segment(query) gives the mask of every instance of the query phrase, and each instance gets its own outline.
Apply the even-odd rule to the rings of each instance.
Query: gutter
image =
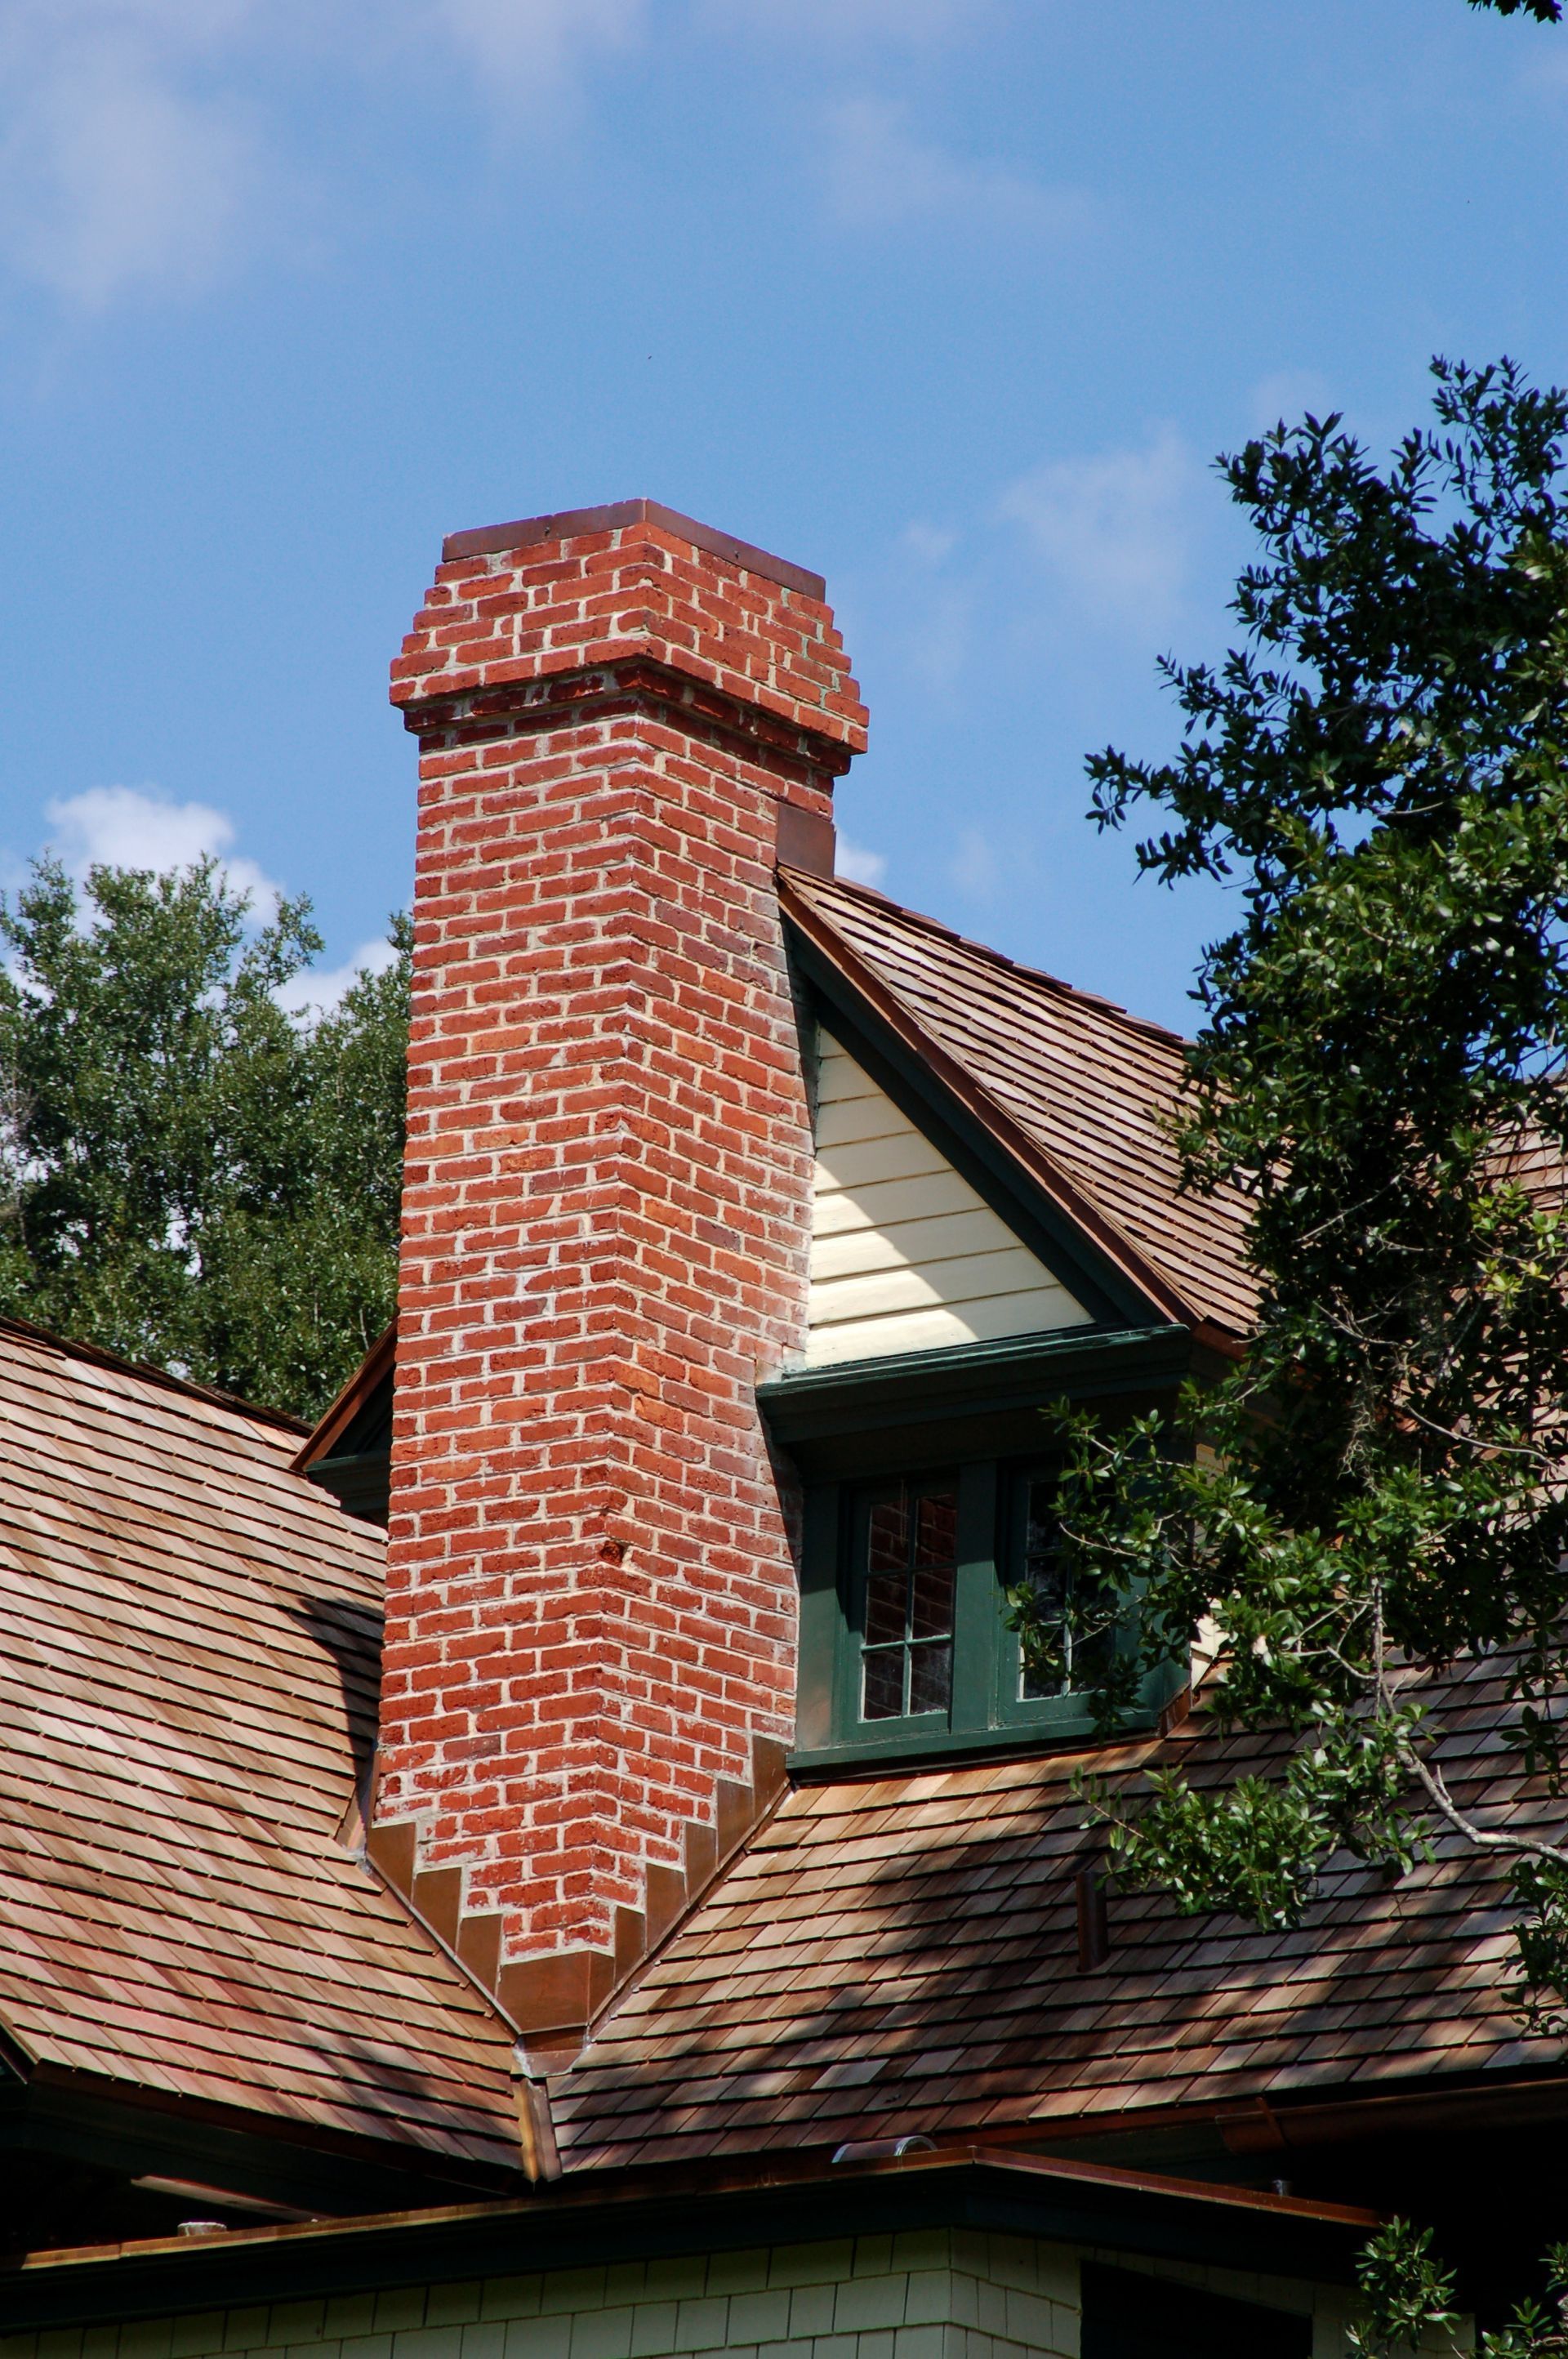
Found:
[[[1252,2157],[1433,2133],[1469,2134],[1568,2121],[1568,2076],[1548,2070],[1505,2080],[1496,2073],[1470,2082],[1450,2075],[1390,2093],[1358,2094],[1352,2090],[1328,2102],[1282,2090],[1264,2095],[1081,2112],[1058,2117],[1045,2113],[987,2127],[987,2146],[998,2150],[1048,2146],[1058,2154],[1087,2142],[1206,2130],[1232,2155]]]
[[[8,2329],[84,2325],[395,2287],[602,2265],[609,2261],[798,2243],[930,2227],[962,2227],[1350,2284],[1356,2250],[1381,2219],[1368,2210],[974,2146],[830,2164],[820,2152],[586,2173],[539,2186],[530,2199],[32,2255],[0,2271],[0,2316]]]

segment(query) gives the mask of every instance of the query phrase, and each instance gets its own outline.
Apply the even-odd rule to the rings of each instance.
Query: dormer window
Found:
[[[1087,1678],[1076,1678],[1069,1642],[1065,1677],[1043,1680],[1031,1670],[1010,1619],[1008,1591],[1028,1585],[1066,1620],[1066,1593],[1052,1515],[1055,1478],[1050,1463],[968,1459],[949,1470],[812,1485],[804,1581],[800,1763],[854,1755],[892,1757],[1020,1744],[1083,1742],[1094,1732]],[[1151,1684],[1127,1725],[1146,1726],[1171,1691],[1165,1676]]]
[[[948,1712],[951,1703],[957,1552],[957,1486],[953,1477],[884,1485],[865,1495],[859,1508],[855,1551],[859,1566],[860,1653],[859,1718],[863,1724],[914,1720]]]
[[[812,977],[822,995],[808,1058],[815,1082],[816,1155],[808,1332],[802,1362],[760,1388],[761,1405],[806,1484],[797,1768],[1096,1741],[1093,1664],[1073,1658],[1065,1571],[1054,1520],[1056,1477],[1044,1411],[1055,1399],[1090,1394],[1145,1403],[1194,1371],[1191,1332],[1162,1321],[973,1117],[863,1006],[849,1004],[820,965]],[[1024,1589],[1064,1642],[1048,1671],[1026,1663],[1008,1597]],[[1181,1681],[1170,1669],[1145,1682],[1121,1724],[1147,1728]]]

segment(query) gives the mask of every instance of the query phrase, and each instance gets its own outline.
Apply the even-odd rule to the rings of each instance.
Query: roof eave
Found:
[[[128,2320],[281,2299],[602,2263],[610,2259],[810,2241],[825,2234],[878,2234],[905,2227],[967,2225],[1095,2245],[1349,2280],[1355,2248],[1381,2220],[1371,2211],[977,2146],[832,2164],[819,2153],[581,2175],[542,2185],[524,2200],[423,2212],[29,2256],[0,2278],[0,2301],[13,2328]]]
[[[357,1416],[370,1396],[394,1369],[397,1326],[395,1316],[373,1344],[308,1435],[292,1464],[292,1471],[302,1473],[329,1455]]]

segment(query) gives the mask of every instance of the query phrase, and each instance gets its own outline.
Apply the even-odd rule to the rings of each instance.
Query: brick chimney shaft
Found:
[[[864,742],[864,715],[818,579],[644,501],[455,536],[393,674],[393,697],[421,740],[414,999],[382,1729],[372,1849],[527,2028],[568,2043],[755,1814],[779,1773],[795,1703],[795,1582],[786,1517],[752,1393],[801,1339],[808,1235],[810,1131],[772,873],[776,853],[814,863],[831,846],[831,783]]]

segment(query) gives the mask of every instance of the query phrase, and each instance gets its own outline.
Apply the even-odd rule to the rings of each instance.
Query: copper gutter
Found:
[[[1069,2147],[1082,2140],[1211,2130],[1232,2154],[1256,2156],[1393,2136],[1522,2127],[1568,2119],[1568,2076],[1419,2087],[1391,2094],[1343,2096],[1330,2102],[1293,2101],[1288,2093],[1086,2113],[1060,2117],[1045,2114],[986,2128],[987,2144],[1000,2149]]]
[[[1346,2275],[1355,2245],[1383,2222],[1380,2213],[1355,2207],[974,2145],[832,2166],[819,2151],[581,2173],[538,2186],[523,2200],[215,2232],[197,2239],[164,2238],[30,2254],[0,2274],[0,2307],[8,2323],[164,2315],[254,2299],[284,2299],[297,2290],[415,2283],[571,2266],[580,2247],[604,2256],[619,2235],[631,2250],[696,2251],[806,2240],[821,2233],[813,2206],[825,2207],[844,2234],[859,2216],[979,2223],[989,2208],[1020,2233],[1038,2232],[1158,2253],[1195,2243],[1217,2252],[1260,2232],[1271,2250]]]

